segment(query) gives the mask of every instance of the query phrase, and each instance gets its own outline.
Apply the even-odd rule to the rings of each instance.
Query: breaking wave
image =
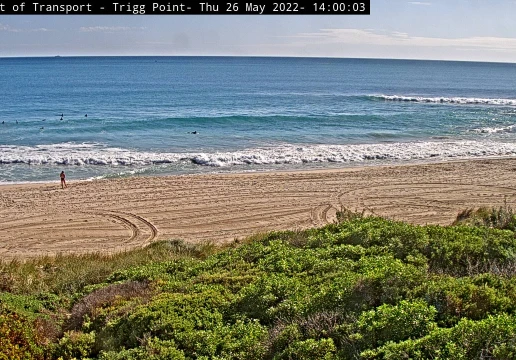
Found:
[[[85,166],[139,166],[169,164],[175,164],[186,162],[201,166],[226,167],[241,165],[251,165],[321,163],[366,163],[372,161],[396,161],[452,159],[497,156],[516,156],[516,143],[509,143],[490,141],[426,141],[424,142],[368,144],[330,145],[296,145],[288,144],[279,146],[258,148],[227,152],[172,153],[162,152],[149,152],[109,147],[99,144],[81,144],[65,143],[52,145],[24,146],[0,145],[0,164],[26,164],[38,166],[46,165]]]
[[[516,99],[477,98],[471,97],[431,97],[413,96],[391,95],[373,95],[372,98],[379,100],[391,101],[406,102],[431,103],[459,104],[491,105],[504,106],[516,106]]]
[[[516,124],[515,124],[503,127],[487,127],[479,128],[471,130],[471,131],[479,133],[485,133],[489,134],[496,133],[510,133],[516,131]]]

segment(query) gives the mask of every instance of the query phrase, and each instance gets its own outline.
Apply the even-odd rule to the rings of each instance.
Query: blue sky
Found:
[[[137,55],[223,55],[339,57],[424,59],[516,62],[516,0],[426,0],[418,1],[396,0],[371,0],[371,16],[338,16],[310,15],[298,16],[260,15],[62,15],[0,15],[0,56]]]

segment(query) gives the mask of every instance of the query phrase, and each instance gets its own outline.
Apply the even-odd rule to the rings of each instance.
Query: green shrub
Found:
[[[191,245],[177,241],[160,242],[143,249],[107,257],[97,255],[48,258],[20,263],[0,264],[0,281],[5,280],[0,293],[0,358],[70,359],[75,358],[124,359],[271,359],[444,358],[513,358],[515,353],[516,275],[516,239],[513,231],[471,226],[415,226],[374,217],[348,216],[349,220],[316,229],[260,234],[238,246],[234,243],[217,252],[213,244]]]
[[[42,334],[37,333],[34,328],[35,322],[30,320],[26,317],[15,312],[0,303],[0,360],[7,360],[36,359],[44,359],[44,351],[43,346],[46,342]]]
[[[307,303],[310,293],[309,289],[301,278],[289,276],[281,274],[271,274],[259,278],[253,283],[242,289],[235,300],[230,307],[230,314],[236,315],[239,314],[251,319],[258,319],[263,325],[270,325],[278,317],[288,318],[302,313]]]
[[[483,226],[506,230],[516,231],[516,215],[511,206],[507,204],[507,200],[505,197],[503,205],[497,208],[495,207],[490,208],[486,207],[481,207],[477,209],[471,208],[461,211],[452,225],[465,224],[475,226]]]
[[[484,228],[478,228],[462,226],[449,227],[430,226],[426,227],[430,237],[429,246],[425,253],[429,260],[429,268],[431,272],[449,274],[455,276],[463,276],[474,275],[492,271],[497,272],[512,268],[516,263],[516,239],[513,232],[509,231]]]
[[[397,343],[391,342],[375,350],[366,351],[361,354],[364,359],[426,359],[430,358],[442,360],[447,359],[507,359],[506,354],[513,354],[515,349],[516,329],[516,317],[512,315],[502,314],[497,316],[489,316],[485,319],[478,321],[463,319],[453,328],[438,328],[422,338]]]
[[[296,341],[289,345],[287,349],[276,357],[273,359],[285,359],[308,360],[328,360],[337,359],[335,355],[336,353],[336,348],[332,339],[323,339],[319,340],[311,339],[300,341]]]
[[[187,360],[183,352],[177,349],[175,344],[172,340],[167,341],[163,341],[156,337],[152,338],[144,338],[141,343],[141,347],[130,349],[124,349],[120,351],[104,351],[99,354],[99,360],[160,360],[164,359],[171,360]]]
[[[59,341],[57,345],[54,350],[54,356],[58,358],[65,359],[84,359],[89,357],[92,355],[95,342],[95,332],[88,333],[84,333],[79,331],[67,331]]]
[[[491,274],[483,274],[472,277],[466,277],[457,279],[450,276],[443,276],[435,277],[415,289],[412,295],[424,298],[428,303],[436,308],[438,312],[437,319],[439,325],[447,327],[455,325],[462,318],[467,318],[475,320],[479,320],[484,318],[491,314],[495,314],[505,312],[512,313],[516,313],[516,278],[509,279]]]
[[[129,281],[129,282],[118,284],[113,284],[96,290],[84,297],[73,306],[69,319],[66,321],[65,328],[70,330],[74,329],[79,330],[86,315],[91,320],[95,320],[96,317],[102,313],[102,308],[106,308],[112,306],[116,306],[122,309],[121,302],[136,299],[136,304],[145,303],[151,298],[153,292],[148,281]],[[129,312],[125,308],[123,312]]]
[[[375,309],[362,313],[358,319],[357,324],[357,332],[361,334],[362,339],[367,346],[374,347],[380,346],[390,341],[397,342],[412,338],[421,338],[437,327],[436,326],[434,319],[437,312],[434,307],[429,306],[423,301],[417,301],[411,302],[403,300],[396,305],[392,305],[384,304]]]

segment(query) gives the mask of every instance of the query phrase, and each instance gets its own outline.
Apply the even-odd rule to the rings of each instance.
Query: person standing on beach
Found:
[[[67,187],[65,179],[65,174],[63,170],[60,174],[61,184],[62,188],[63,188]]]

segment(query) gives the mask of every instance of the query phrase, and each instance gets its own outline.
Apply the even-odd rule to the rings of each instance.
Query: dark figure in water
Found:
[[[5,124],[5,121],[2,121],[2,124]]]
[[[197,131],[192,131],[194,132],[189,132],[192,134],[198,134]]]
[[[62,113],[61,116],[61,118],[65,115]]]
[[[60,120],[63,120],[63,117],[61,117]]]
[[[16,120],[16,124],[18,124],[18,120]]]
[[[85,118],[86,117],[89,115],[85,114]]]

